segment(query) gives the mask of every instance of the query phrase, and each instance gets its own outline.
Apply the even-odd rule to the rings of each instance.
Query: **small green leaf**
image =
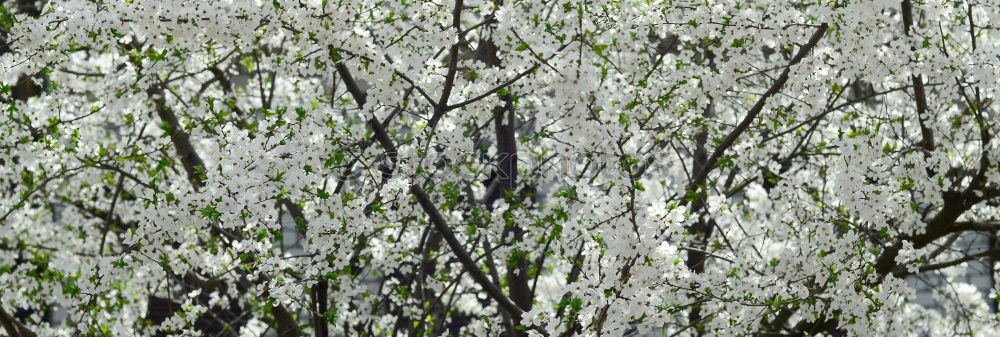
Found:
[[[333,326],[336,326],[337,316],[338,318],[338,313],[336,309],[328,310],[325,314],[326,321]]]
[[[212,205],[204,207],[201,211],[202,216],[208,219],[216,220],[220,218],[222,214],[213,206],[210,206]]]

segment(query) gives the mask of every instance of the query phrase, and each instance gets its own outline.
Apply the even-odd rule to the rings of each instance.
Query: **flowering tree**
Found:
[[[994,0],[789,1],[785,0],[546,1],[174,0],[5,1],[0,8],[3,44],[0,59],[0,331],[9,336],[215,335],[220,336],[613,336],[658,333],[686,336],[791,335],[1000,335],[997,282],[986,293],[957,279],[970,262],[983,261],[992,280],[1000,247],[992,245],[1000,224],[1000,104],[993,103],[1000,89],[1000,8]],[[914,287],[931,275],[945,280],[932,289],[941,311],[913,303]],[[955,244],[969,232],[992,238],[986,251]],[[57,325],[48,315],[66,313]]]

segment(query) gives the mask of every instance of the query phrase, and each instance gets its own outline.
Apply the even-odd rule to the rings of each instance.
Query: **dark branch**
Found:
[[[708,175],[716,166],[727,149],[746,131],[763,108],[768,98],[779,92],[788,80],[791,66],[798,64],[805,56],[810,51],[815,47],[828,29],[829,25],[823,22],[813,34],[805,45],[801,46],[798,52],[789,62],[785,69],[767,91],[758,100],[738,126],[731,132],[715,150],[705,164],[686,188],[690,191],[696,191],[700,186],[704,185]],[[687,203],[687,198],[680,203],[683,205]]]

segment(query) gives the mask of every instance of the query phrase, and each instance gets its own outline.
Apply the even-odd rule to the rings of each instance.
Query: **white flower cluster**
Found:
[[[0,334],[19,336],[108,335],[331,336],[738,336],[755,335],[918,336],[999,334],[996,280],[1000,210],[1000,69],[1000,41],[992,22],[1000,22],[1000,8],[989,0],[737,1],[590,1],[148,0],[113,1],[63,0],[0,3],[0,238]]]

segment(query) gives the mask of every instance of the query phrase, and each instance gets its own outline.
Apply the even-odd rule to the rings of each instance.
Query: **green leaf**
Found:
[[[210,205],[205,207],[201,211],[202,216],[208,219],[217,220],[220,218],[222,214],[215,207]]]
[[[308,228],[306,221],[302,218],[300,217],[296,217],[293,219],[294,221],[297,229],[303,233],[307,232]]]
[[[603,56],[603,52],[610,46],[606,44],[598,44],[593,46],[593,49],[596,54],[600,56]]]
[[[336,326],[337,316],[338,318],[338,313],[336,309],[328,310],[325,314],[326,321],[333,326]]]

